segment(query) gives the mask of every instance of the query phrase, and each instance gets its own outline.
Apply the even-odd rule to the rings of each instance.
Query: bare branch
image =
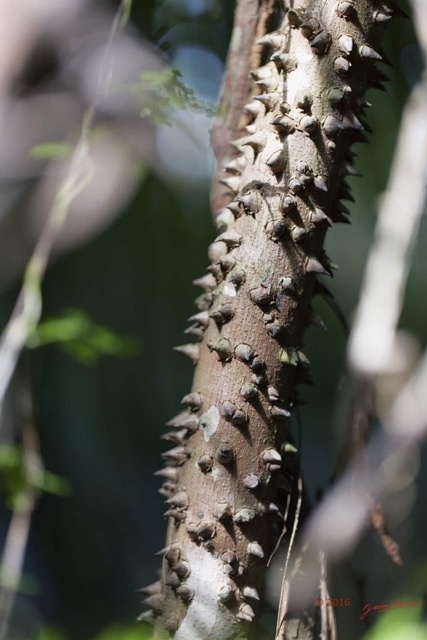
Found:
[[[33,421],[31,394],[26,382],[22,390],[23,429],[22,433],[24,486],[14,499],[15,504],[2,552],[0,582],[0,640],[7,640],[8,636],[10,620],[17,592],[19,588],[32,519],[32,515],[37,502],[39,492],[34,483],[34,478],[40,478],[43,473],[43,464],[40,454],[38,436]]]
[[[396,331],[402,305],[414,244],[418,231],[425,198],[425,182],[427,162],[427,119],[425,113],[425,106],[427,102],[427,81],[425,80],[411,94],[403,115],[396,153],[387,189],[379,213],[374,245],[369,257],[362,289],[362,293],[349,343],[349,363],[359,375],[369,376],[388,371],[392,362],[400,359],[401,351],[396,340]]]

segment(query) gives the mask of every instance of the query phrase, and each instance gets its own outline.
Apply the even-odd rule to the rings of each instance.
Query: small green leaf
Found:
[[[0,447],[0,473],[8,471],[15,468],[21,464],[22,456],[21,450],[17,445],[13,444],[2,444]]]
[[[46,493],[63,497],[71,494],[71,483],[64,477],[45,470],[37,474],[29,474],[27,477],[28,483],[32,486]]]
[[[0,484],[6,495],[6,501],[9,508],[13,509],[17,498],[21,493],[25,483],[23,468],[22,451],[18,445],[5,444],[0,446]]]
[[[0,446],[0,483],[6,494],[6,500],[9,508],[15,511],[24,511],[28,509],[28,493],[26,490],[28,487],[48,493],[60,496],[65,496],[71,494],[71,487],[68,481],[63,477],[37,467],[33,468],[26,465],[21,447],[17,445],[11,445],[8,444]]]
[[[73,150],[72,146],[66,143],[62,142],[51,142],[37,145],[32,148],[29,153],[30,157],[40,159],[65,158],[70,156]]]

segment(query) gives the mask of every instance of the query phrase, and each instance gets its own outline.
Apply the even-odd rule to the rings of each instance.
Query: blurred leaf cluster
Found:
[[[100,356],[105,355],[120,357],[129,357],[135,355],[138,349],[138,342],[133,338],[119,336],[116,332],[94,323],[87,313],[78,309],[70,309],[63,312],[61,316],[44,320],[35,329],[30,338],[27,346],[32,349],[51,344],[56,344],[78,361],[86,365],[92,365],[97,363]]]
[[[171,125],[171,118],[174,111],[188,109],[196,113],[206,113],[212,116],[215,110],[214,106],[205,101],[198,98],[193,90],[186,86],[182,80],[182,75],[179,70],[173,67],[167,67],[159,71],[146,70],[140,74],[138,83],[132,87],[133,91],[142,96],[144,105],[141,109],[140,114],[143,118],[147,118],[155,124],[166,124]]]
[[[20,445],[14,444],[2,444],[0,447],[0,483],[2,488],[6,495],[6,502],[9,508],[15,510],[25,509],[27,505],[21,502],[25,487],[29,487],[37,491],[46,492],[55,495],[62,496],[66,496],[70,494],[70,485],[66,479],[58,475],[45,470],[38,466],[26,464],[25,456]]]

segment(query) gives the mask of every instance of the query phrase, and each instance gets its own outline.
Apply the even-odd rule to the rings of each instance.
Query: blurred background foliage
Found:
[[[163,546],[166,524],[154,471],[160,467],[162,425],[177,412],[181,397],[189,391],[193,367],[170,350],[184,341],[182,333],[197,293],[191,283],[207,266],[206,248],[215,235],[209,208],[209,183],[214,164],[207,139],[212,116],[202,108],[182,109],[187,100],[178,99],[168,123],[153,127],[149,117],[157,112],[138,104],[139,117],[119,100],[124,94],[143,101],[136,88],[151,78],[134,60],[117,93],[113,92],[114,106],[102,104],[95,134],[127,157],[126,172],[134,176],[133,183],[113,206],[111,217],[90,233],[58,251],[43,283],[43,320],[29,344],[38,431],[45,468],[60,482],[53,493],[43,492],[33,519],[24,572],[31,580],[30,594],[23,586],[15,606],[9,640],[132,640],[145,637],[146,630],[132,625],[141,610],[136,589],[155,580],[160,563],[152,554]],[[373,145],[358,145],[358,165],[365,178],[351,180],[356,203],[350,205],[354,225],[330,230],[327,242],[328,253],[340,267],[330,287],[349,320],[357,302],[361,278],[372,235],[377,203],[386,183],[403,104],[422,67],[410,21],[398,20],[390,25],[384,47],[393,64],[387,93],[372,92],[367,98],[374,104],[367,117],[376,135]],[[217,101],[232,25],[234,3],[229,0],[145,0],[134,3],[128,31],[134,42],[151,43],[150,55],[162,60],[154,69],[173,63],[197,107]],[[302,411],[304,472],[311,496],[328,486],[341,434],[333,415],[343,369],[346,339],[333,312],[320,300],[317,306],[329,329],[327,333],[308,331],[305,350],[312,363],[315,385],[304,393],[307,404]],[[425,466],[421,465],[417,485],[404,488],[399,505],[385,505],[390,528],[401,546],[406,563],[402,571],[392,565],[370,532],[360,544],[352,570],[361,581],[369,571],[376,577],[366,584],[367,601],[387,602],[403,593],[403,585],[425,591],[427,580],[426,507],[420,497],[427,482]],[[105,22],[111,21],[116,2],[88,2],[66,34],[71,43],[65,61],[48,47],[41,47],[22,77],[18,95],[33,95],[66,83],[60,66],[84,65],[75,25],[87,26],[86,10],[96,26],[95,6]],[[2,262],[17,253],[28,228],[20,226],[14,236],[9,228],[23,206],[31,211],[40,176],[36,170],[22,178],[4,177],[0,233],[6,239]],[[425,345],[427,336],[425,281],[426,221],[419,234],[401,323]],[[18,264],[1,282],[0,318],[4,326],[15,300],[22,271]],[[383,625],[396,623],[399,611],[383,617],[381,630],[368,636],[369,640],[403,638],[416,640],[420,635],[394,635]],[[0,514],[0,534],[4,540],[8,528],[10,491],[5,480]],[[70,141],[59,129],[53,139],[31,140],[24,152],[27,158],[35,146],[55,142],[65,152]],[[352,606],[355,629],[345,639],[362,637],[364,627],[357,626],[361,606]],[[109,179],[101,164],[98,188],[101,201]],[[0,475],[5,479],[11,463],[4,451],[0,459]],[[11,447],[17,434],[9,431],[1,440]],[[78,117],[88,97],[80,91]],[[142,153],[130,155],[131,144],[144,147]],[[335,591],[335,597],[354,597],[352,593]],[[32,163],[47,157],[34,152]],[[137,130],[142,140],[135,144],[132,135]],[[337,577],[337,589],[349,587]],[[52,116],[33,112],[34,118]]]

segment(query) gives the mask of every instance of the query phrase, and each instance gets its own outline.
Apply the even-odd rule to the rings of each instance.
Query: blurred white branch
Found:
[[[358,374],[368,376],[386,372],[401,354],[400,350],[396,351],[396,331],[401,311],[414,243],[418,232],[425,196],[425,185],[427,162],[427,120],[426,115],[427,85],[425,81],[413,91],[409,99],[403,116],[397,149],[387,189],[379,213],[374,244],[369,257],[362,289],[362,293],[349,343],[349,364]]]
[[[55,240],[63,228],[71,203],[91,179],[92,172],[88,149],[88,138],[91,121],[90,113],[83,124],[81,138],[74,152],[68,175],[61,185],[45,225],[27,267],[25,271],[23,285],[11,317],[2,334],[0,341],[0,417],[2,410],[4,398],[21,352],[40,318],[42,309],[41,290],[41,284]]]

